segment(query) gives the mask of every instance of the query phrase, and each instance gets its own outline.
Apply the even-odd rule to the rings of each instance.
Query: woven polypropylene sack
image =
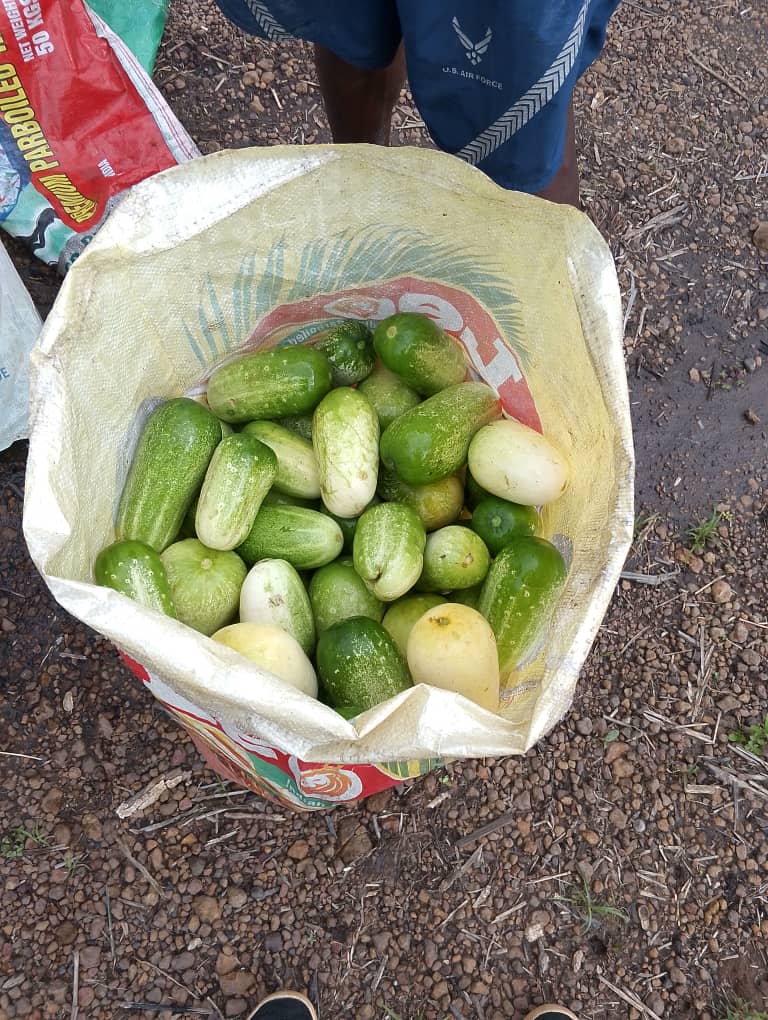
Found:
[[[431,768],[439,759],[524,753],[559,721],[571,705],[577,678],[606,609],[630,543],[633,524],[633,460],[617,280],[610,253],[595,227],[578,211],[500,189],[479,172],[446,155],[424,150],[354,146],[256,149],[221,153],[168,171],[136,187],[69,273],[32,358],[33,418],[24,524],[32,557],[61,606],[116,643],[151,690],[180,718],[215,769],[245,785],[305,809],[356,798]],[[92,565],[99,550],[113,540],[115,510],[140,427],[157,398],[200,393],[213,367],[247,349],[310,340],[316,331],[343,316],[374,322],[399,309],[422,309],[464,344],[472,370],[500,391],[506,412],[542,430],[572,462],[572,482],[565,496],[543,510],[542,530],[565,554],[570,570],[544,644],[506,683],[498,716],[443,690],[418,685],[350,722],[246,661],[235,652],[92,581]]]
[[[4,247],[0,243],[0,451],[27,435],[29,353],[40,331],[41,321],[33,302]]]

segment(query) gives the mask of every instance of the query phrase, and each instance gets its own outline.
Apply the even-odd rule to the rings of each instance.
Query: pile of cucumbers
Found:
[[[500,684],[541,640],[568,570],[557,548],[537,534],[540,506],[559,498],[568,486],[569,466],[558,448],[537,432],[501,415],[500,398],[488,384],[468,380],[463,348],[427,316],[402,311],[379,323],[372,334],[366,323],[350,320],[331,326],[309,345],[284,346],[239,356],[214,370],[207,385],[207,404],[185,397],[169,399],[150,413],[137,446],[118,507],[115,542],[100,552],[94,566],[95,580],[232,648],[306,694],[320,697],[349,719],[420,682],[458,692],[491,711],[498,710]]]

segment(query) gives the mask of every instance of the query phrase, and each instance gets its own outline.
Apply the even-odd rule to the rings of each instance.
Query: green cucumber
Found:
[[[94,564],[94,577],[98,585],[109,587],[146,607],[172,617],[177,616],[168,578],[160,556],[155,549],[145,543],[134,540],[120,540],[99,551]]]
[[[341,530],[343,537],[343,551],[347,553],[351,553],[353,546],[354,535],[359,521],[359,517],[349,518],[343,518],[326,511],[331,518],[337,523]]]
[[[355,569],[375,596],[384,602],[393,601],[406,593],[417,581],[421,573],[426,535],[423,523],[414,510],[402,503],[383,503],[368,508],[360,517],[353,541],[353,560]]]
[[[346,320],[323,332],[314,344],[328,359],[331,365],[333,385],[337,387],[354,385],[365,379],[373,369],[375,361],[371,332],[366,324],[358,320]]]
[[[343,551],[348,554],[352,554],[354,536],[357,526],[359,520],[359,516],[350,518],[341,517],[325,509],[324,511],[338,524],[342,532],[344,539]],[[382,501],[375,495],[368,506],[378,505]]]
[[[117,539],[132,539],[143,542],[160,552],[176,538],[187,512],[199,490],[212,456],[222,437],[220,423],[212,413],[196,401],[182,397],[169,400],[155,409],[148,418],[138,442],[119,503],[115,528]]]
[[[241,432],[233,434],[222,440],[215,451],[207,470],[198,502],[195,519],[195,532],[204,546],[222,551],[232,550],[244,541],[252,526],[264,497],[274,482],[277,471],[277,460],[272,450],[253,436]]]
[[[535,508],[510,502],[494,496],[487,496],[475,505],[470,526],[484,541],[491,554],[495,556],[516,535],[535,535],[538,523],[538,515]]]
[[[181,526],[177,535],[174,541],[179,541],[188,538],[196,538],[195,523],[196,513],[199,497],[196,497],[186,513]]]
[[[311,412],[331,387],[331,367],[326,357],[319,351],[304,345],[296,345],[248,354],[229,362],[214,370],[208,383],[207,396],[209,405],[216,415],[227,422],[235,423],[277,418]]]
[[[444,599],[448,602],[462,604],[474,609],[478,609],[479,600],[482,587],[481,583],[469,587],[452,592]]]
[[[368,399],[376,411],[382,431],[398,417],[421,402],[421,397],[402,378],[389,370],[382,362],[377,362],[372,373],[357,387]]]
[[[465,504],[471,511],[483,500],[491,496],[491,494],[481,487],[474,478],[468,468],[465,473]]]
[[[475,433],[484,425],[499,416],[501,405],[496,393],[486,383],[466,382],[445,389],[399,417],[383,432],[380,444],[381,458],[387,468],[393,469],[401,479],[411,485],[424,485],[457,473],[466,463],[469,445]]]
[[[264,559],[252,566],[244,580],[240,594],[240,621],[272,624],[280,627],[296,639],[308,656],[315,647],[315,624],[309,597],[300,576],[291,564],[281,559]]]
[[[464,494],[462,483],[455,475],[425,485],[411,486],[404,482],[391,470],[384,468],[380,470],[377,491],[383,500],[402,502],[409,506],[417,512],[428,532],[447,525],[456,520],[463,506]]]
[[[364,616],[380,622],[384,613],[385,606],[373,595],[353,567],[351,558],[344,557],[326,565],[315,572],[309,585],[309,596],[318,632],[323,632],[339,621],[353,617]]]
[[[430,396],[446,388],[462,382],[467,375],[467,364],[462,346],[439,327],[434,320],[416,312],[400,312],[378,323],[374,335],[374,345],[376,352],[386,366],[405,380],[407,384],[420,394]]]
[[[264,497],[262,502],[262,506],[294,506],[317,510],[321,510],[321,503],[319,499],[306,499],[301,497],[288,495],[280,491],[273,486]]]
[[[343,546],[343,536],[339,527],[329,516],[318,511],[294,506],[262,506],[245,541],[236,550],[249,565],[266,558],[285,559],[298,570],[317,568],[330,562],[338,556]]]
[[[421,594],[419,595],[409,595],[394,602],[388,609],[381,622],[394,641],[398,649],[405,659],[408,638],[413,627],[425,612],[441,604],[446,600],[442,596],[431,594]]]
[[[365,711],[409,688],[412,683],[407,666],[391,637],[381,624],[367,617],[354,617],[335,624],[319,636],[317,650],[317,668],[325,693],[333,706],[354,706],[360,711]]]
[[[317,462],[311,442],[277,423],[266,421],[255,421],[244,426],[241,433],[252,435],[272,449],[277,459],[277,473],[274,483],[274,488],[288,495],[309,499],[317,499],[320,495],[320,480]]]
[[[491,565],[481,591],[478,609],[488,621],[496,636],[501,673],[505,674],[523,659],[537,643],[547,627],[559,593],[567,575],[567,568],[561,555],[554,545],[542,538],[527,536],[515,536],[501,551]]]
[[[285,416],[276,422],[292,432],[303,437],[311,442],[312,436],[312,414],[304,414],[302,415],[297,415]]]
[[[246,568],[241,558],[233,551],[221,551],[206,547],[200,540],[189,538],[168,546],[161,555],[175,603],[179,620],[196,630],[209,636],[236,618],[241,588],[246,576]]]
[[[379,461],[379,427],[377,415],[367,398],[355,389],[343,387],[332,390],[318,405],[313,418],[313,444],[320,475],[320,489],[323,502],[330,512],[340,517],[351,518],[359,516],[370,503],[376,492]]]
[[[440,529],[428,535],[424,552],[424,566],[418,582],[419,589],[428,591],[447,592],[471,587],[482,582],[488,572],[491,560],[488,550],[481,538],[471,529],[458,525],[452,525]]]
[[[345,705],[334,706],[337,713],[347,720],[353,720],[356,716],[361,715],[363,710],[359,706]]]

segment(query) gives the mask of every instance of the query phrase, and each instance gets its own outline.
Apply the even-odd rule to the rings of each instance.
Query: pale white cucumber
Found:
[[[311,653],[315,643],[315,626],[309,596],[299,575],[293,566],[284,559],[265,559],[254,565],[247,574],[240,593],[240,621],[273,624],[282,628],[296,639],[307,654]]]
[[[469,468],[474,479],[483,489],[502,499],[527,506],[538,506],[552,502],[560,497],[567,487],[570,474],[569,464],[563,454],[540,433],[512,419],[500,419],[481,428],[472,439],[468,453]]]

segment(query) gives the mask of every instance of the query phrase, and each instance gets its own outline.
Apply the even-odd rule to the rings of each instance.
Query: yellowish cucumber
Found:
[[[479,485],[493,495],[509,502],[533,507],[547,504],[559,498],[567,489],[571,468],[562,452],[540,433],[517,421],[510,419],[500,419],[485,426],[474,435],[468,451],[468,461],[472,476]]]
[[[253,564],[265,558],[284,559],[298,570],[313,569],[329,563],[341,553],[343,545],[343,535],[337,523],[325,513],[301,507],[291,506],[262,506],[247,537],[237,550],[247,564]]]
[[[264,559],[252,566],[244,580],[240,594],[240,621],[273,624],[280,627],[295,638],[307,654],[311,653],[315,644],[315,624],[308,594],[299,575],[293,566],[284,559]]]
[[[413,627],[424,613],[445,601],[444,597],[434,594],[412,594],[399,599],[392,604],[383,617],[382,624],[394,641],[402,655],[406,658],[408,638]]]
[[[321,402],[315,411],[313,419],[313,444],[319,468],[321,496],[324,504],[331,513],[343,518],[354,518],[361,514],[375,496],[379,462],[379,427],[377,415],[367,398],[358,391],[348,387],[341,387],[331,391]]]
[[[405,503],[417,512],[428,532],[446,526],[456,520],[462,508],[464,500],[464,489],[459,478],[452,476],[425,485],[411,486],[401,480],[394,471],[384,468],[380,468],[377,491],[380,497],[385,501],[396,501]]]
[[[313,698],[317,698],[318,688],[316,675],[313,665],[295,638],[277,625],[248,622],[238,622],[223,628],[213,634],[212,639],[234,650],[264,670],[269,672],[300,692]],[[248,694],[258,699],[259,681],[255,676],[253,688]]]
[[[208,404],[217,416],[230,423],[237,423],[304,414],[313,410],[331,387],[331,368],[329,360],[319,351],[304,344],[248,354],[227,363],[214,370],[207,387]]]
[[[184,397],[169,400],[155,409],[149,416],[139,439],[119,503],[115,527],[117,538],[141,541],[160,552],[174,540],[199,489],[215,449],[222,439],[221,426],[216,417],[198,402]]]
[[[462,695],[486,709],[496,712],[499,706],[500,679],[496,645],[492,629],[480,613],[468,606],[454,603],[444,603],[427,611],[414,625],[408,638],[407,649],[407,662],[415,684],[423,683]]]
[[[271,448],[277,457],[277,473],[274,483],[274,488],[290,496],[316,500],[320,495],[320,479],[316,457],[311,442],[280,424],[267,421],[257,421],[246,424],[241,433],[253,435],[260,441]]]
[[[277,474],[277,458],[272,450],[253,436],[242,432],[233,434],[222,440],[214,453],[206,473],[199,499],[195,519],[196,535],[205,546],[222,551],[234,549],[244,541],[252,526],[264,497],[272,486]]]

